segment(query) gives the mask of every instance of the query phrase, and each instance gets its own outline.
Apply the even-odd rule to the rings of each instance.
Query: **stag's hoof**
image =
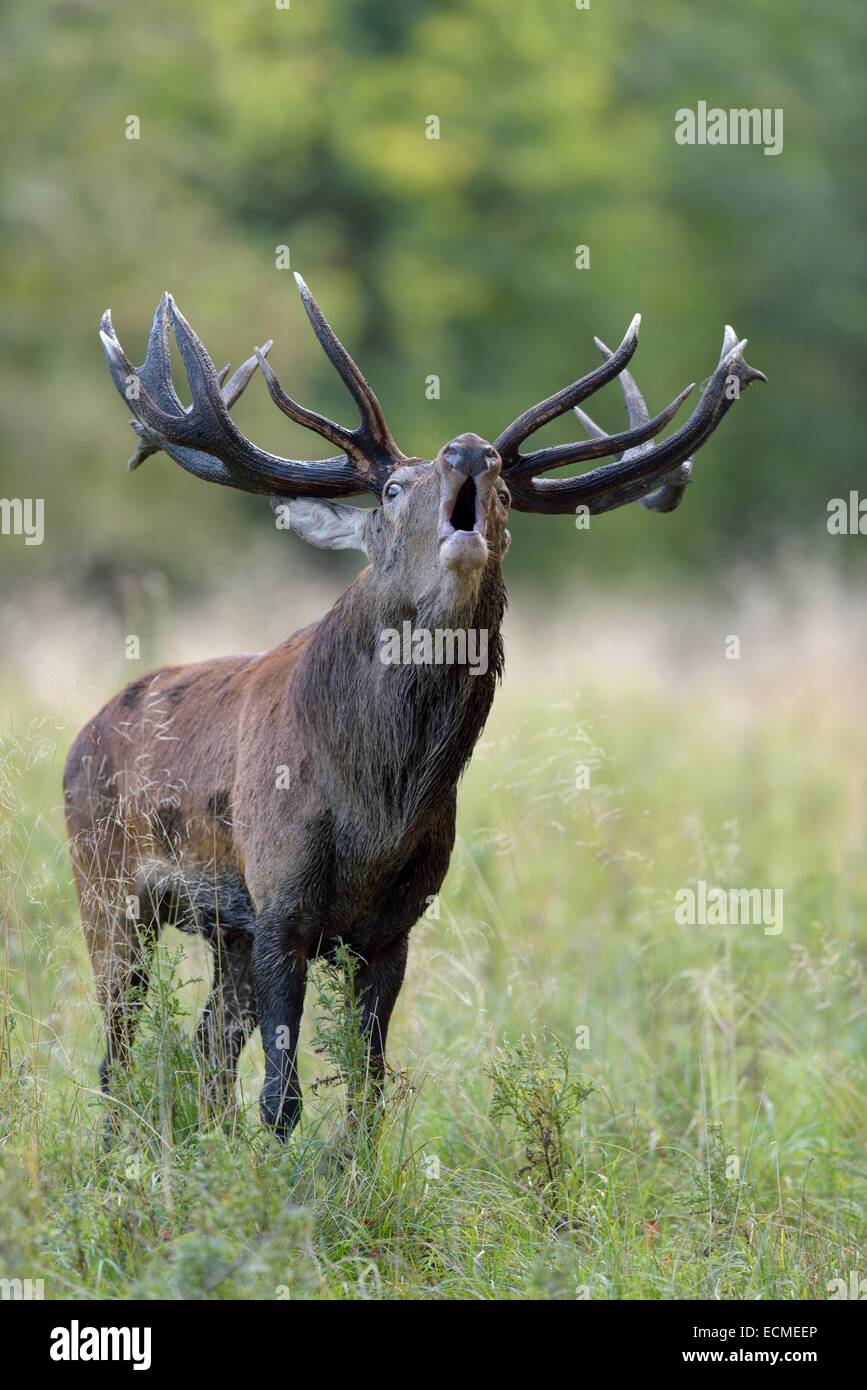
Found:
[[[263,1094],[260,1100],[260,1112],[263,1125],[273,1131],[283,1143],[287,1140],[300,1119],[302,1104],[300,1097],[288,1097],[273,1099]]]

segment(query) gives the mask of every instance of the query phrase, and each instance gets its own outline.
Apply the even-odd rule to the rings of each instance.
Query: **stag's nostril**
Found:
[[[500,466],[500,458],[495,449],[478,435],[468,433],[457,437],[442,447],[438,456],[438,462],[441,472],[449,473],[454,472],[466,477],[479,479],[496,472]]]

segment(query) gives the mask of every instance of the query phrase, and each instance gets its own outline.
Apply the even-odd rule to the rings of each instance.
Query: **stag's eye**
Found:
[[[395,498],[402,490],[402,486],[396,482],[390,482],[384,490],[384,496],[387,498]]]

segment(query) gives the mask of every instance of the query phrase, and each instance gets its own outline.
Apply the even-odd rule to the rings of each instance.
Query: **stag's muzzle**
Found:
[[[492,445],[475,434],[467,433],[452,440],[439,451],[436,462],[440,483],[440,499],[438,531],[441,563],[448,569],[469,571],[480,568],[487,560],[486,532],[501,464],[500,457]]]

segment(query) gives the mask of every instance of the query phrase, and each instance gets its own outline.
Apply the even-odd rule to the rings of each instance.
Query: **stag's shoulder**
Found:
[[[255,670],[251,672],[250,689],[251,693],[275,686],[285,690],[286,684],[291,678],[301,659],[307,651],[314,636],[321,626],[322,620],[317,620],[294,633],[284,641],[260,656],[256,663]]]

